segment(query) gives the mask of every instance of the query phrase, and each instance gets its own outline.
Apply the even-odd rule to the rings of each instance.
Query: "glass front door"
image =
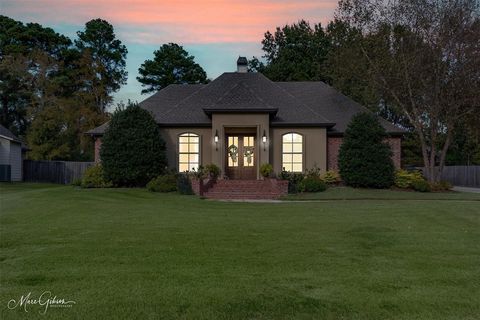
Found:
[[[226,175],[231,179],[235,179],[252,180],[256,179],[256,158],[255,137],[252,135],[228,135],[226,141],[227,141],[226,160]]]

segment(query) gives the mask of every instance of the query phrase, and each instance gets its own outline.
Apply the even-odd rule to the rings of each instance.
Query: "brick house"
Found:
[[[167,147],[167,154],[169,166],[181,172],[191,170],[201,165],[213,163],[219,166],[228,180],[258,180],[260,164],[271,163],[277,173],[283,170],[298,172],[302,172],[315,166],[324,171],[338,168],[337,159],[344,132],[352,116],[367,109],[337,91],[323,82],[272,82],[260,73],[247,73],[246,58],[239,58],[237,62],[237,72],[226,72],[208,84],[183,85],[170,85],[140,103],[141,107],[151,112],[159,126]],[[380,118],[381,123],[389,134],[388,142],[392,145],[394,166],[400,167],[402,129]],[[102,136],[109,123],[87,132],[95,138],[95,160],[100,161],[99,154]]]

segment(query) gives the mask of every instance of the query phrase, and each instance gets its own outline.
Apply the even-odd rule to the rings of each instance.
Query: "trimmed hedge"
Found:
[[[113,186],[112,182],[105,179],[103,168],[99,163],[95,165],[90,167],[86,169],[81,180],[80,184],[82,188],[108,188]]]
[[[177,191],[177,177],[173,174],[167,174],[169,175],[164,175],[158,176],[158,177],[151,180],[146,186],[149,191],[154,192],[160,192],[164,193]]]
[[[322,192],[326,190],[327,186],[325,182],[319,177],[309,176],[307,176],[301,183],[301,188],[303,192]]]
[[[395,178],[394,182],[396,187],[404,189],[411,188],[413,188],[413,183],[417,181],[424,180],[425,180],[423,177],[421,172],[417,171],[409,172],[411,171],[401,170],[397,170],[395,174]]]

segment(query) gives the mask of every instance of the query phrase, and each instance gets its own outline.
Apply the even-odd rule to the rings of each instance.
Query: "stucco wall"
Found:
[[[338,170],[338,155],[340,147],[343,141],[343,137],[328,137],[328,170]],[[392,158],[395,168],[400,169],[401,167],[401,137],[393,137],[386,140],[390,144],[393,153]]]
[[[218,150],[215,150],[215,144],[213,143],[211,162],[217,165],[222,169],[223,173],[225,169],[226,148],[225,145],[225,136],[228,129],[243,128],[247,127],[256,129],[257,154],[258,154],[256,161],[257,173],[257,179],[259,176],[259,168],[261,164],[270,162],[270,150],[269,115],[267,114],[220,114],[212,114],[212,140],[217,130],[219,135]],[[262,141],[264,130],[267,137],[267,143],[264,148]]]
[[[272,128],[271,133],[273,145],[271,152],[272,164],[276,173],[282,172],[282,137],[284,134],[293,132],[301,134],[303,137],[303,148],[304,152],[303,157],[303,170],[310,169],[317,167],[324,173],[327,169],[327,143],[326,128]]]
[[[161,128],[160,130],[162,137],[166,143],[166,150],[169,169],[170,168],[178,170],[178,135],[189,132],[196,134],[200,136],[200,164],[208,164],[212,162],[212,147],[214,151],[215,149],[212,136],[212,128]]]

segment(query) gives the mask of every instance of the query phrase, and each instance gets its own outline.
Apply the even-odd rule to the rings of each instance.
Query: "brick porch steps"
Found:
[[[277,199],[288,193],[288,182],[278,180],[267,180],[219,180],[203,194],[206,198],[217,199],[234,199],[247,200],[270,199]]]

